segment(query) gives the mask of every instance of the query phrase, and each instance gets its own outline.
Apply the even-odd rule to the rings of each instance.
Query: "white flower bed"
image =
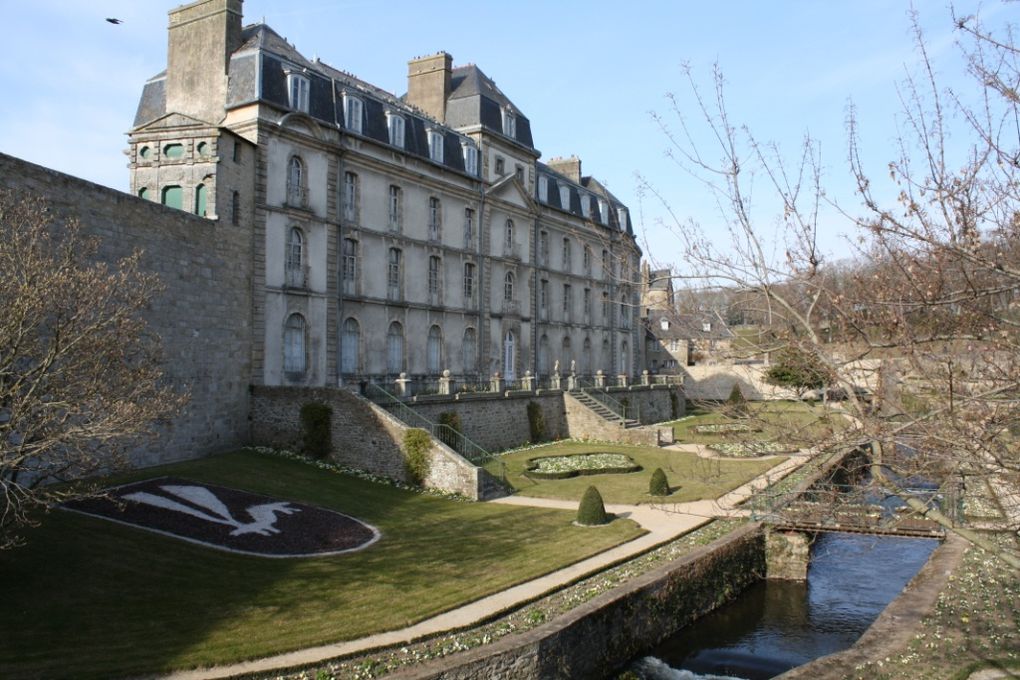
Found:
[[[746,423],[717,423],[711,424],[696,425],[691,427],[690,431],[700,434],[721,434],[744,433],[760,431],[760,429]]]
[[[707,447],[710,449],[716,451],[726,456],[737,457],[750,457],[790,452],[789,447],[774,441],[752,441],[725,443],[712,444]]]
[[[626,473],[638,471],[642,468],[633,461],[630,457],[619,453],[596,453],[542,457],[530,459],[528,463],[527,475],[547,479],[562,479],[580,475]]]

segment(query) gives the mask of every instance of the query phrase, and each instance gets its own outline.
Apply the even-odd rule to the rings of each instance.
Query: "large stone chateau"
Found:
[[[407,95],[397,97],[318,60],[309,60],[265,24],[242,26],[242,0],[202,0],[170,11],[168,68],[145,83],[130,140],[131,189],[134,195],[197,214],[250,235],[252,271],[252,384],[323,386],[370,382],[389,384],[402,373],[424,387],[448,370],[459,382],[487,382],[496,371],[510,384],[529,371],[541,382],[557,367],[573,366],[577,375],[636,375],[641,369],[641,335],[638,322],[640,257],[626,208],[596,180],[583,175],[578,157],[540,162],[529,119],[476,65],[455,67],[451,56],[443,52],[409,61]]]

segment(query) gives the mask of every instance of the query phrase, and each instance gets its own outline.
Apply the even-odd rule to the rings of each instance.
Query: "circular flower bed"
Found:
[[[762,429],[746,423],[715,423],[711,424],[696,425],[691,427],[689,431],[700,434],[721,434],[741,433],[758,432]]]
[[[765,441],[751,441],[710,444],[708,448],[718,452],[725,456],[734,457],[754,457],[782,453],[790,453],[796,451],[790,447],[774,441]]]
[[[643,469],[625,454],[602,452],[595,453],[560,456],[537,457],[529,460],[526,474],[531,477],[546,479],[562,479],[582,475],[605,474],[619,474],[639,471]]]

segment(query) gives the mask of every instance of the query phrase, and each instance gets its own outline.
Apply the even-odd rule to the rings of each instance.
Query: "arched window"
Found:
[[[504,285],[504,302],[512,302],[514,299],[514,285],[515,281],[513,272],[507,272],[505,276]]]
[[[427,358],[426,366],[427,372],[431,375],[435,375],[440,374],[442,362],[442,331],[438,325],[432,325],[429,330],[427,341]]]
[[[284,370],[287,374],[296,375],[303,374],[306,370],[305,339],[305,319],[299,314],[295,313],[288,316],[284,329]]]
[[[349,375],[358,373],[359,360],[360,356],[360,328],[358,322],[353,318],[347,318],[343,324],[341,340],[341,373]]]
[[[162,188],[161,199],[162,204],[168,207],[179,209],[183,209],[183,195],[182,188],[177,185],[170,185]]]
[[[399,322],[395,321],[390,324],[387,336],[387,372],[394,375],[403,371],[404,353],[404,334],[402,326]]]
[[[306,180],[303,163],[299,157],[293,156],[288,163],[287,180],[287,204],[291,206],[304,208],[307,203],[307,197]]]
[[[630,359],[628,342],[625,340],[621,343],[620,356],[620,365],[619,370],[621,374],[630,374]]]
[[[571,338],[569,336],[565,336],[562,341],[561,357],[560,359],[562,367],[565,372],[569,370],[570,363],[573,359]]]
[[[586,376],[592,374],[592,359],[591,355],[592,347],[590,338],[586,337],[584,340],[582,350],[580,371],[582,375]]]
[[[537,367],[539,375],[548,375],[550,371],[549,360],[549,341],[547,336],[543,334],[539,340],[537,360]]]
[[[503,350],[503,372],[504,378],[508,381],[512,381],[516,380],[515,362],[516,354],[516,339],[513,331],[507,331],[504,337]]]
[[[507,254],[512,254],[514,247],[514,224],[511,219],[507,219],[505,225],[505,249]]]
[[[205,184],[198,184],[195,189],[194,204],[194,213],[199,216],[206,217],[207,191]]]
[[[142,187],[138,190],[137,194],[139,198],[147,200],[148,198],[148,190],[146,187]]]
[[[303,232],[298,227],[293,227],[288,231],[285,252],[285,271],[286,285],[293,287],[304,287],[306,283],[304,269],[304,239]]]
[[[477,333],[475,328],[469,327],[465,330],[462,344],[463,360],[463,369],[466,374],[477,373]]]

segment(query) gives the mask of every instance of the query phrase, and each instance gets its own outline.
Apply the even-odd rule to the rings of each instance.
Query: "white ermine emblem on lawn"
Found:
[[[177,501],[171,498],[143,491],[123,495],[124,499],[146,504],[156,507],[183,513],[206,521],[235,527],[230,536],[237,536],[254,533],[264,536],[280,533],[274,526],[277,520],[277,513],[289,515],[301,511],[285,502],[276,502],[252,505],[245,509],[253,521],[245,523],[236,519],[222,501],[206,487],[197,486],[164,485],[159,487],[163,491],[193,504],[209,510],[211,514]]]

